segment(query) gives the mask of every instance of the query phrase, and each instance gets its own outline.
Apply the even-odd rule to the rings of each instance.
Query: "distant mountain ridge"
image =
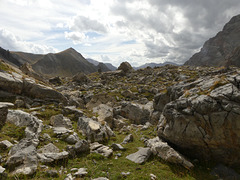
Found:
[[[135,70],[144,68],[149,67],[154,68],[155,67],[159,67],[167,65],[167,64],[174,65],[178,66],[178,64],[171,62],[165,62],[163,63],[147,63],[143,65],[138,67],[134,67]]]
[[[109,71],[111,70],[104,64],[100,64],[96,66],[91,63],[90,63],[78,52],[75,49],[71,48],[65,50],[58,53],[41,54],[37,54],[21,52],[8,51],[2,48],[0,50],[0,57],[1,57],[7,62],[19,67],[26,63],[29,63],[34,71],[39,74],[48,77],[60,76],[61,77],[69,77],[74,75],[78,73],[78,72],[82,72],[86,74],[97,72],[100,68],[102,72]]]
[[[110,63],[103,63],[106,67],[112,71],[114,71],[118,68],[114,66]],[[95,65],[96,66],[98,66],[100,62],[90,58],[86,58],[87,61]]]
[[[214,37],[205,42],[202,48],[199,52],[195,54],[187,61],[186,61],[184,65],[201,66],[225,66],[234,65],[240,67],[240,15],[239,15],[232,17],[232,18],[224,27],[222,31],[221,31]]]

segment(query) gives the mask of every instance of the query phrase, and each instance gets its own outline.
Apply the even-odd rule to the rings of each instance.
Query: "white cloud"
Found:
[[[48,46],[25,41],[21,40],[20,38],[16,36],[12,33],[4,29],[0,29],[0,43],[3,48],[8,49],[12,51],[21,51],[34,53],[39,54],[45,54],[51,52],[57,52],[57,49],[53,47]]]
[[[185,61],[203,45],[204,41],[215,35],[232,16],[239,13],[240,5],[239,0],[203,0],[199,1],[181,0],[119,0],[73,0],[69,1],[59,0],[0,0],[1,29],[0,46],[15,50],[31,52],[52,52],[57,50],[52,47],[62,50],[66,49],[71,46],[75,48],[86,57],[90,57],[97,60],[102,61],[109,59],[116,67],[123,61],[128,61],[134,65],[140,65],[144,63],[153,61],[155,62],[172,61],[182,63]]]

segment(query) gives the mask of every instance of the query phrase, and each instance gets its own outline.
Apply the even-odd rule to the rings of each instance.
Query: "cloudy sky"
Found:
[[[183,63],[191,57],[193,53],[198,51],[206,40],[213,36],[222,29],[225,23],[229,21],[231,17],[240,13],[240,5],[239,0],[67,0],[0,0],[0,47],[14,51],[21,51],[35,53],[43,53],[58,52],[68,48],[73,47],[85,57],[94,59],[103,62],[109,62],[117,66],[123,61],[129,61],[133,66],[137,66],[147,63],[154,62],[158,63],[168,61],[179,63]]]

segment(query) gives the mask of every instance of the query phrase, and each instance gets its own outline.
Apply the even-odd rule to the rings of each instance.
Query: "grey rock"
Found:
[[[76,179],[72,177],[72,174],[67,174],[67,177],[63,180],[73,180]]]
[[[126,136],[123,141],[122,144],[126,144],[130,142],[133,142],[134,138],[133,140],[133,136],[134,135],[130,134]]]
[[[1,166],[0,167],[0,175],[3,174],[4,173],[6,169]],[[1,177],[2,176],[0,176],[0,177]]]
[[[98,117],[97,115],[97,118],[100,123],[107,122],[107,123],[112,129],[113,125],[113,108],[108,106],[109,105],[104,104],[100,104],[100,105],[94,108],[93,109],[93,113],[97,113]]]
[[[152,126],[151,123],[147,122],[146,122],[144,126],[139,130],[144,131],[148,129]]]
[[[160,93],[154,96],[154,100],[153,107],[155,111],[159,111],[162,112],[166,104],[170,102],[170,98],[168,93],[166,92],[164,93]]]
[[[87,169],[85,168],[79,168],[77,172],[73,174],[75,175],[73,176],[79,177],[83,177],[88,174]]]
[[[7,140],[3,140],[5,141],[1,141],[0,144],[0,148],[3,149],[7,149],[13,146],[13,144]]]
[[[79,73],[78,73],[72,77],[72,79],[73,81],[78,83],[81,84],[86,84],[92,81],[83,73],[81,72]]]
[[[139,151],[138,151],[135,153],[128,155],[126,158],[133,162],[140,164],[141,164],[147,161],[150,156],[152,153],[150,149],[151,148],[140,148]]]
[[[88,152],[90,149],[88,142],[85,140],[80,140],[75,144],[74,148],[76,152],[77,153]]]
[[[50,143],[46,145],[39,149],[38,150],[37,152],[40,153],[59,153],[60,149],[59,151],[59,147],[58,149],[54,144]]]
[[[121,116],[122,116],[130,120],[132,122],[130,123],[139,124],[144,124],[150,120],[150,117],[153,110],[152,105],[152,103],[144,105],[135,103],[126,103],[128,104],[123,104],[121,112]]]
[[[132,173],[128,172],[121,172],[121,175],[125,177],[126,177]]]
[[[65,151],[58,153],[38,153],[37,156],[40,162],[45,163],[52,163],[57,161],[66,160],[68,157],[69,153]]]
[[[9,152],[9,158],[8,158],[6,163],[7,167],[11,170],[13,175],[21,174],[28,175],[32,175],[36,172],[37,168],[37,162],[38,164],[37,157],[36,147],[38,143],[34,142],[37,140],[31,139],[22,139],[19,143],[13,146]]]
[[[113,143],[111,146],[114,151],[120,150],[124,151],[125,150],[127,150],[119,144]]]
[[[107,104],[108,102],[112,103],[116,101],[115,98],[114,98],[106,93],[101,93],[103,94],[99,94],[93,95],[91,96],[91,100],[89,102],[88,101],[86,105],[87,109],[93,110],[92,109],[95,107],[99,106],[101,104]]]
[[[9,110],[8,113],[7,118],[7,122],[9,122],[14,124],[17,126],[21,127],[25,127],[26,125],[25,134],[26,138],[31,138],[35,139],[39,138],[39,136],[43,128],[43,125],[41,120],[40,120],[36,117],[30,114],[20,110]]]
[[[24,108],[25,106],[25,102],[23,100],[19,99],[17,99],[14,103],[17,108]]]
[[[80,117],[78,121],[78,130],[84,135],[87,137],[88,141],[93,142],[97,141],[98,142],[104,141],[109,139],[110,137],[115,136],[115,135],[111,129],[107,124],[103,125],[102,126],[99,122],[92,120],[94,119],[84,117]]]
[[[93,180],[110,180],[108,178],[104,177],[100,177],[92,179]]]
[[[127,62],[122,62],[118,68],[118,70],[122,70],[124,73],[128,73],[134,71],[134,70],[131,65]]]
[[[53,132],[56,136],[61,138],[64,137],[68,136],[69,134],[73,132],[73,130],[70,130],[64,127],[54,127],[53,130]]]
[[[65,117],[61,114],[53,116],[50,118],[51,125],[54,127],[64,127],[68,129],[71,129],[72,127],[72,125],[71,120]]]
[[[42,137],[45,139],[43,140],[50,140],[51,138],[49,134],[45,133],[44,133]]]
[[[70,144],[74,144],[79,141],[79,137],[78,137],[77,133],[74,132],[73,134],[68,136],[65,140],[66,142]]]
[[[63,114],[65,115],[74,114],[74,120],[78,120],[78,118],[83,116],[83,112],[75,107],[76,106],[65,106],[63,109]]]
[[[145,142],[145,143],[151,150],[153,154],[158,156],[165,161],[168,162],[176,164],[179,164],[183,166],[188,169],[191,169],[195,166],[182,155],[176,151],[165,142],[163,142],[158,138],[160,137],[155,137],[157,138],[150,139],[146,141]]]
[[[113,153],[113,150],[106,146],[102,144],[100,144],[97,142],[90,144],[90,149],[92,154],[93,152],[96,153],[100,154],[106,157],[110,157]]]

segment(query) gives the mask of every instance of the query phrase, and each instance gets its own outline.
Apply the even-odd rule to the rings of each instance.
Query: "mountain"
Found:
[[[62,76],[60,77],[67,76],[72,76],[79,72],[83,72],[87,74],[90,73],[95,72],[99,69],[97,67],[87,61],[82,55],[72,48],[63,51],[55,54],[54,53],[50,53],[46,55],[45,55],[35,63],[33,64],[32,65],[33,70],[40,74],[41,74],[52,77],[55,76]]]
[[[111,71],[115,71],[117,68],[110,63],[102,63]],[[98,66],[100,62],[92,59],[90,58],[86,58],[87,61],[95,65],[96,66]]]
[[[147,63],[143,65],[138,67],[134,67],[135,70],[144,68],[148,67],[152,67],[151,68],[163,66],[169,64],[178,66],[178,64],[170,62],[165,62],[163,63]]]
[[[114,71],[118,69],[110,63],[104,63],[107,67],[109,69],[112,71]]]
[[[200,52],[197,53],[192,56],[184,65],[200,66],[225,66],[234,65],[239,67],[240,65],[240,15],[237,15],[232,18],[224,27],[222,31],[221,31],[214,37],[205,42]]]
[[[44,55],[42,54],[36,54],[23,52],[19,52],[11,51],[12,56],[17,59],[18,59],[18,60],[21,64],[25,64],[26,62],[30,64],[32,64],[36,63],[39,59],[43,58]]]
[[[0,57],[5,61],[8,63],[10,63],[12,65],[19,66],[17,67],[21,66],[21,62],[16,58],[15,58],[9,50],[6,50],[0,47]]]

